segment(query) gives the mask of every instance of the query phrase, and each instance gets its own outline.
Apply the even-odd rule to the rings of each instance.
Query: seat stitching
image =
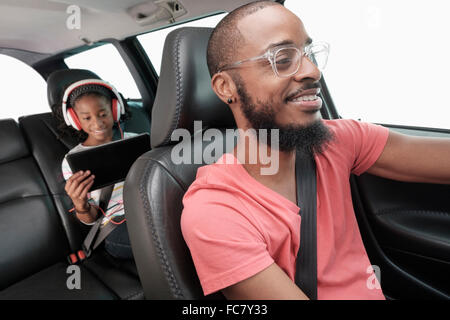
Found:
[[[169,283],[169,287],[172,292],[176,298],[181,299],[185,298],[180,288],[177,283],[172,270],[169,264],[168,259],[161,244],[150,213],[151,213],[149,201],[145,188],[147,184],[146,183],[150,174],[151,165],[147,165],[141,179],[139,183],[139,191],[140,195],[143,200],[143,205],[147,224],[150,228],[152,233],[152,238],[154,242],[157,254],[161,262],[163,271]]]
[[[181,37],[184,33],[182,29],[176,36],[175,41],[175,45],[172,54],[174,61],[176,85],[176,99],[175,112],[169,132],[164,140],[164,144],[167,144],[170,140],[171,135],[173,131],[177,128],[179,123],[181,112],[181,101],[184,96],[183,86],[181,86],[182,76],[180,64],[180,52],[179,48],[180,48]]]
[[[449,216],[450,212],[439,211],[425,210],[410,210],[401,208],[397,208],[395,209],[384,209],[377,212],[376,211],[376,216],[387,215],[408,214],[433,215],[441,215]]]

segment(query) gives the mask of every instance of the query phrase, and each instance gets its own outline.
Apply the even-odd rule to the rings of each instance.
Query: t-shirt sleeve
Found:
[[[184,208],[181,219],[181,225],[183,236],[189,248],[205,295],[212,293],[251,277],[271,265],[274,261],[269,254],[267,246],[257,225],[243,212],[244,208],[239,199],[224,190],[210,189],[200,189],[195,191],[188,192],[183,200]]]
[[[389,134],[389,129],[379,125],[353,120],[338,120],[342,130],[336,131],[339,132],[341,142],[345,145],[342,147],[349,149],[351,152],[353,162],[351,167],[351,171],[353,174],[360,175],[366,171],[377,161],[385,147]]]
[[[62,172],[63,176],[66,181],[73,175],[73,173],[70,167],[66,158],[65,156],[62,162]]]

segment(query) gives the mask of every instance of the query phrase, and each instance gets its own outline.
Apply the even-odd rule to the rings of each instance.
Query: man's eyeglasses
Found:
[[[322,71],[325,67],[328,59],[329,51],[329,44],[324,42],[313,42],[305,47],[302,52],[299,48],[292,46],[287,46],[269,49],[267,52],[260,56],[254,57],[223,66],[218,72],[238,67],[245,62],[255,61],[263,59],[267,59],[270,63],[275,74],[280,77],[288,77],[294,75],[300,68],[303,56],[307,57],[314,64]]]

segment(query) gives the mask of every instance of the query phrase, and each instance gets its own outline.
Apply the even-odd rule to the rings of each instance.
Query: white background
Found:
[[[450,129],[449,99],[445,96],[450,86],[448,79],[450,72],[450,43],[448,36],[450,21],[447,17],[450,11],[450,2],[443,0],[418,1],[414,0],[319,0],[311,1],[287,0],[284,4],[301,18],[309,35],[314,39],[329,42],[332,47],[328,65],[324,75],[336,106],[343,117],[373,122],[444,128]],[[0,102],[0,119],[23,115],[49,111],[47,100],[46,85],[43,79],[29,67],[12,58],[0,55]],[[131,77],[122,66],[115,68],[110,67],[118,65],[116,58],[105,59],[102,53],[102,64],[88,55],[83,60],[81,56],[73,58],[69,66],[89,68],[94,62],[100,76],[114,84],[127,97],[135,98],[138,94]],[[139,38],[145,48],[154,48],[148,52],[154,62],[155,68],[158,72],[164,37],[170,31],[166,29]],[[215,25],[219,18],[211,18],[207,25]],[[193,25],[206,26],[205,22],[194,22]],[[102,76],[102,69],[108,70],[108,74]]]
[[[331,48],[329,62],[324,76],[338,110],[343,117],[375,122],[446,128],[450,130],[450,100],[446,94],[450,88],[450,43],[448,35],[450,28],[450,2],[446,0],[430,0],[426,1],[408,0],[321,0],[309,1],[287,0],[284,4],[301,18],[309,35],[314,39],[330,42]]]

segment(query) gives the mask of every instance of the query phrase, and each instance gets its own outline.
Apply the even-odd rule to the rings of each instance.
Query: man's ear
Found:
[[[211,82],[212,88],[216,94],[221,100],[227,104],[230,104],[228,99],[232,99],[234,103],[237,91],[236,86],[233,80],[229,74],[225,72],[220,72],[213,75]]]

